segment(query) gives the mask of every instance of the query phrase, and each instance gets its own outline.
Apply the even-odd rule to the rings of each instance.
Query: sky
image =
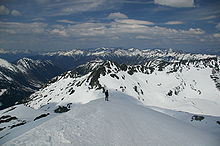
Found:
[[[149,48],[159,48],[188,49],[204,49],[211,48],[220,49],[220,0],[0,0],[0,48],[5,49],[26,49],[38,51],[53,50],[81,48],[113,47],[128,48],[133,47],[142,49]]]

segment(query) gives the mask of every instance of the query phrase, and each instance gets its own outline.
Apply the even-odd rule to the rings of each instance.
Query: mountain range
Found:
[[[27,93],[25,97],[22,97],[24,105],[16,105],[5,109],[1,111],[0,124],[1,132],[0,139],[7,145],[14,144],[19,145],[23,145],[31,143],[34,145],[38,143],[47,144],[52,143],[59,145],[101,145],[105,143],[111,145],[118,145],[116,144],[128,145],[124,139],[132,139],[132,133],[135,133],[132,141],[128,142],[132,145],[135,144],[142,145],[147,144],[162,145],[166,139],[165,132],[159,130],[153,132],[154,128],[145,125],[147,124],[160,129],[173,129],[170,134],[174,136],[176,140],[172,141],[168,136],[167,145],[175,145],[179,142],[189,145],[188,141],[193,141],[198,145],[204,144],[216,145],[220,142],[215,136],[220,137],[220,56],[201,54],[195,54],[176,52],[170,49],[166,50],[141,50],[133,48],[127,50],[111,48],[98,48],[93,50],[77,50],[52,52],[21,59],[15,63],[10,63],[4,60],[0,60],[0,70],[2,83],[0,98],[5,100],[12,101],[13,97],[5,96],[12,91],[5,87],[17,86],[15,95]],[[95,133],[99,131],[101,125],[108,127],[106,131],[111,131],[110,125],[114,127],[112,135],[105,135],[116,139],[111,142],[110,140],[100,141],[99,133],[93,135],[89,132]],[[109,104],[103,100],[105,90],[109,90],[110,98]],[[161,133],[161,138],[157,143],[155,140],[157,133]],[[186,129],[183,135],[178,135],[178,129]],[[123,131],[128,133],[128,137],[121,133],[116,137],[112,136]],[[146,135],[153,141],[151,142],[143,140]],[[190,133],[195,133],[194,137],[184,137]],[[73,128],[67,129],[72,123],[68,121],[73,121]],[[16,136],[24,132],[28,132],[19,137]],[[49,139],[49,143],[44,143],[45,139]],[[56,125],[56,120],[63,124]],[[199,142],[200,136],[205,138]],[[27,114],[22,116],[19,111]],[[32,135],[36,135],[39,138],[35,139]],[[169,124],[163,128],[163,123]],[[127,123],[128,127],[122,125]],[[145,127],[140,131],[140,127]],[[72,135],[70,131],[75,131]],[[47,136],[42,137],[42,133]],[[103,133],[106,129],[99,132]],[[195,129],[199,128],[200,132]],[[144,123],[139,121],[147,121]],[[135,124],[131,123],[137,123],[139,127]],[[177,137],[181,137],[178,141]],[[49,129],[56,129],[55,131]],[[161,121],[157,123],[153,122]]]
[[[27,58],[22,58],[14,62],[9,63],[5,60],[1,59],[1,62],[0,62],[2,78],[1,80],[2,84],[8,84],[7,86],[12,88],[9,94],[4,94],[3,98],[3,91],[7,90],[1,86],[2,94],[0,102],[3,104],[0,108],[2,109],[11,105],[13,105],[17,102],[19,102],[30,95],[34,90],[41,88],[43,84],[47,83],[50,79],[64,72],[77,68],[77,67],[90,61],[99,59],[102,60],[110,60],[122,64],[134,65],[136,64],[143,65],[152,61],[157,62],[161,60],[165,62],[174,62],[182,60],[188,60],[192,61],[195,60],[215,58],[216,61],[217,56],[215,55],[195,54],[176,52],[171,49],[165,50],[160,50],[156,49],[152,50],[140,50],[136,48],[131,48],[126,50],[118,48],[99,48],[91,50],[85,49],[77,49],[70,51],[65,51],[51,52],[45,53],[38,55],[31,55]],[[10,57],[10,52],[6,51],[0,51],[4,54],[8,54]],[[22,52],[11,52],[11,55],[18,54]],[[12,80],[5,78],[9,75]],[[13,99],[9,98],[13,96]]]
[[[27,58],[23,58],[18,60],[15,64],[7,62],[6,60],[0,59],[0,104],[1,102],[0,109],[2,109],[13,105],[17,102],[21,102],[32,93],[43,86],[44,83],[48,81],[53,77],[62,73],[60,68],[55,66],[51,61],[47,60],[46,61],[34,60]]]

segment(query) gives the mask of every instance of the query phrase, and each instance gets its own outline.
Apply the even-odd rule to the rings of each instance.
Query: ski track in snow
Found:
[[[160,146],[178,146],[176,145],[185,146],[189,145],[200,146],[218,146],[220,142],[219,138],[207,133],[164,114],[152,110],[143,106],[135,99],[122,93],[110,91],[111,93],[109,102],[104,101],[104,99],[97,99],[86,104],[73,107],[72,110],[67,113],[61,115],[47,121],[41,125],[8,142],[4,144],[4,146],[13,145],[43,145],[66,146],[70,145],[85,146],[135,146],[133,145],[141,146],[145,145],[146,146],[156,145]]]

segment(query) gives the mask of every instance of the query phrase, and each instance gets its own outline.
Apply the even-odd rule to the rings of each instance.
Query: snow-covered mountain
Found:
[[[32,93],[37,89],[39,89],[42,85],[53,77],[60,74],[61,73],[61,69],[60,69],[54,65],[49,61],[32,60],[28,58],[24,58],[19,60],[14,64],[7,62],[6,60],[0,59],[0,94],[0,100],[1,106],[0,104],[0,109],[13,105],[15,102],[20,101],[25,97],[26,97]]]
[[[194,113],[199,114],[204,114],[220,116],[220,100],[219,81],[219,66],[217,58],[212,58],[210,59],[204,59],[196,61],[184,60],[177,62],[166,62],[159,60],[150,61],[143,65],[133,65],[119,64],[109,61],[96,60],[80,66],[73,71],[70,71],[55,78],[44,88],[30,96],[30,102],[26,105],[37,109],[50,103],[54,103],[58,105],[73,103],[86,103],[92,100],[96,99],[96,94],[101,94],[103,88],[120,91],[136,98],[148,106],[155,106],[174,110]]]
[[[119,57],[128,56],[139,56],[147,58],[154,59],[163,58],[163,60],[165,60],[164,58],[167,58],[179,60],[205,59],[207,58],[216,57],[216,55],[197,54],[185,53],[173,51],[172,49],[161,50],[157,49],[154,50],[150,49],[146,50],[142,50],[135,48],[126,49],[114,48],[106,48],[102,47],[104,48],[89,49],[85,50],[81,49],[74,49],[70,51],[66,51],[50,52],[44,54],[44,55],[53,56],[72,56],[72,57],[77,55],[94,56],[104,57],[109,56],[121,56]]]
[[[69,51],[61,51],[44,53],[44,54],[33,57],[36,59],[46,60],[50,60],[56,65],[66,70],[70,70],[75,68],[80,65],[84,64],[90,61],[97,59],[106,60],[110,60],[116,62],[120,64],[122,63],[129,64],[143,64],[148,61],[158,59],[171,62],[169,61],[190,60],[194,60],[211,58],[215,58],[217,56],[216,55],[194,54],[180,52],[176,52],[171,49],[163,50],[156,49],[152,50],[150,49],[146,50],[142,50],[135,48],[126,49],[114,48],[99,48],[95,49],[76,49]]]
[[[47,120],[51,119],[52,117],[56,116],[54,112],[50,112],[42,110],[35,110],[31,108],[27,107],[22,104],[18,105],[16,105],[5,109],[0,111],[0,145],[16,137],[33,128],[41,124]]]
[[[140,146],[149,146],[153,145],[164,146],[189,145],[208,146],[218,146],[220,141],[218,136],[216,136],[206,131],[201,130],[164,114],[152,110],[142,105],[133,98],[123,93],[115,92],[111,89],[111,98],[109,102],[107,102],[102,99],[97,99],[87,104],[73,107],[72,110],[67,113],[58,116],[47,121],[33,129],[3,144],[3,146],[13,145],[17,145],[21,146],[26,145],[49,145],[58,146],[63,145],[92,146],[96,145],[99,146],[103,145],[108,146],[131,146],[135,145]]]
[[[44,87],[30,96],[28,102],[24,105],[18,105],[1,111],[0,124],[0,144],[9,145],[119,145],[219,145],[220,131],[220,57],[212,55],[190,54],[178,53],[171,50],[159,51],[161,50],[143,51],[136,49],[123,50],[117,49],[100,48],[95,50],[85,51],[77,50],[67,54],[59,52],[52,54],[44,54],[52,58],[65,59],[60,64],[65,64],[66,56],[78,62],[79,66],[58,76],[49,81]],[[103,90],[109,89],[110,98],[110,102],[103,101],[104,95]],[[25,63],[18,63],[19,70],[25,72],[21,67],[29,68]],[[14,71],[13,65],[8,67]],[[68,112],[61,115],[57,113]],[[6,92],[3,89],[1,93]],[[29,117],[28,115],[33,112]]]

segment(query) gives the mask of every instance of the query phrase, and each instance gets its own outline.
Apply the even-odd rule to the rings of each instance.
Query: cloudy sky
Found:
[[[43,50],[83,48],[110,47],[118,47],[127,48],[131,47],[144,48],[164,48],[191,49],[220,48],[220,0],[0,0],[0,48],[7,49],[18,49]]]

